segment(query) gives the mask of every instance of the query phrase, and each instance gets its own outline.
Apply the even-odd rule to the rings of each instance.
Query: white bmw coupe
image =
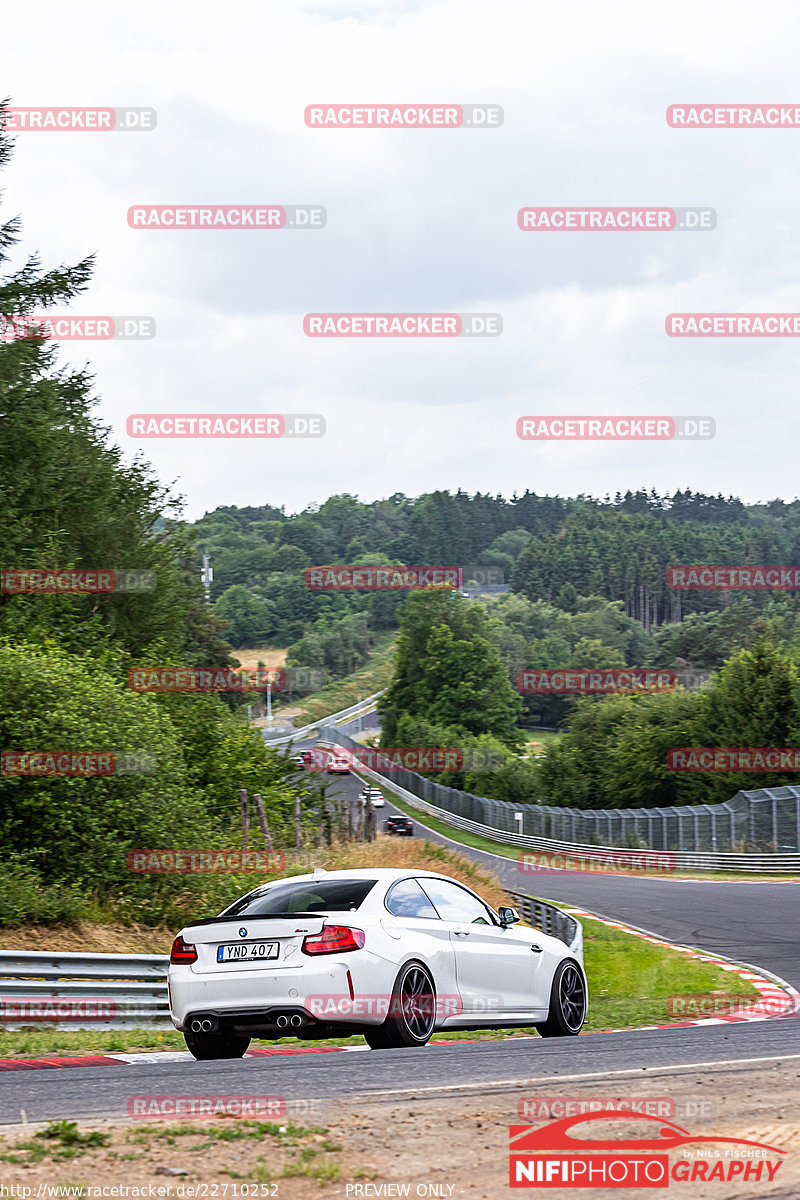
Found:
[[[580,923],[563,914],[564,940],[522,925],[516,909],[501,907],[497,912],[464,885],[437,873],[405,869],[317,870],[310,874],[274,881],[249,892],[218,915],[186,926],[173,942],[168,979],[171,1019],[196,1059],[240,1058],[253,1037],[273,1039],[288,1035],[309,1038],[363,1035],[372,1049],[424,1045],[436,1030],[467,1030],[535,1026],[543,1037],[578,1035],[585,1020],[588,996]]]

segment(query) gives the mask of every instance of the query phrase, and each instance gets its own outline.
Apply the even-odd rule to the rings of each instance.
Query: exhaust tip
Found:
[[[303,1021],[302,1017],[298,1014],[294,1014],[291,1018],[291,1025],[294,1027],[298,1027],[302,1025]]]
[[[276,1023],[279,1028],[285,1028],[289,1023],[289,1018],[284,1014],[282,1014],[277,1017]]]
[[[201,1031],[202,1025],[199,1020],[193,1020],[190,1025],[191,1031],[196,1033]]]
[[[203,1032],[209,1032],[212,1028],[212,1022],[209,1020],[203,1020],[201,1024],[201,1028]]]

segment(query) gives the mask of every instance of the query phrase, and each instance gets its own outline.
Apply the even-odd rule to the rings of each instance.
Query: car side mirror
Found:
[[[502,926],[507,927],[515,923],[520,922],[521,918],[516,908],[503,906],[498,909],[498,915]]]

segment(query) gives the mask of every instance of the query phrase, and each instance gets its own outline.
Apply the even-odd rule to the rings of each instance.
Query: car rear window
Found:
[[[232,916],[252,916],[334,911],[354,911],[358,909],[375,884],[376,880],[319,880],[289,881],[271,886],[267,889],[248,894],[227,908],[219,915]]]

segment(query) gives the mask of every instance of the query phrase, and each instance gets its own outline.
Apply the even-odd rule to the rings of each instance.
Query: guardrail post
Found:
[[[257,793],[254,796],[254,802],[258,819],[264,839],[266,849],[270,851],[274,849],[268,822],[261,795]]]
[[[300,807],[300,798],[299,794],[295,796],[294,805],[294,822],[295,826],[296,850],[302,849],[303,842],[302,831]]]

